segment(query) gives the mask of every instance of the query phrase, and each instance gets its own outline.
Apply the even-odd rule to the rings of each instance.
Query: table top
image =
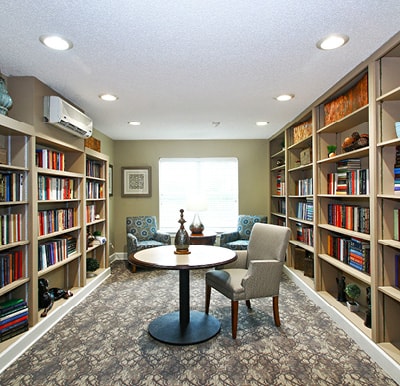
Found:
[[[135,264],[152,267],[179,270],[206,268],[210,268],[220,265],[227,264],[236,260],[237,256],[235,251],[229,249],[216,246],[202,245],[190,245],[189,250],[190,254],[175,254],[175,245],[173,245],[145,249],[135,253],[133,260]]]
[[[215,232],[208,231],[204,231],[204,232],[200,234],[196,234],[190,233],[189,236],[195,238],[201,238],[212,237],[216,237],[217,233]]]

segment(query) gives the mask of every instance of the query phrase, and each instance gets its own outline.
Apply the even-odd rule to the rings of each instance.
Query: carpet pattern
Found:
[[[393,386],[398,384],[390,378],[330,318],[313,303],[283,274],[280,295],[281,328],[274,325],[271,299],[252,300],[252,310],[248,312],[244,302],[239,307],[238,336],[236,340],[231,339],[230,301],[215,291],[211,295],[210,313],[221,321],[221,332],[214,338],[201,344],[185,346],[172,346],[155,341],[147,332],[148,324],[156,317],[178,309],[179,271],[139,269],[135,274],[131,273],[125,262],[117,261],[112,264],[112,275],[0,375],[0,384],[4,386],[13,385],[94,385],[167,385],[377,385]],[[191,309],[204,310],[204,270],[191,271]]]

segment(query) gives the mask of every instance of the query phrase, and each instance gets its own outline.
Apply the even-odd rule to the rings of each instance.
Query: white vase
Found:
[[[359,304],[357,302],[351,303],[348,301],[346,302],[348,309],[352,312],[358,312],[359,310]]]

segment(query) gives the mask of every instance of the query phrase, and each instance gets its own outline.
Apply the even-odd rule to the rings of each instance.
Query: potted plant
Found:
[[[88,278],[96,276],[97,275],[93,272],[96,271],[99,267],[100,265],[97,259],[89,257],[89,258],[86,259],[86,263],[87,275]]]
[[[348,309],[352,312],[358,312],[359,308],[359,304],[357,303],[356,299],[358,299],[361,293],[361,291],[358,285],[353,283],[351,283],[346,286],[345,291],[346,294],[350,300],[347,301],[347,305]]]

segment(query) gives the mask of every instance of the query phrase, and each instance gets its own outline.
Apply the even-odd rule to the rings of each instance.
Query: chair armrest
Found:
[[[238,259],[231,263],[223,265],[224,266],[218,266],[217,269],[229,269],[233,268],[246,269],[247,265],[247,251],[243,251],[240,250],[236,251],[237,258]]]
[[[279,295],[279,288],[281,279],[283,264],[285,263],[275,260],[252,260],[249,264],[247,275],[242,280],[242,285],[245,290],[246,296],[248,299],[260,297],[276,296]]]
[[[235,231],[236,232],[229,232],[221,233],[220,236],[220,246],[224,247],[223,246],[228,243],[239,239],[239,232]]]
[[[171,243],[171,238],[170,234],[165,232],[157,231],[154,236],[154,240],[170,245]]]
[[[137,237],[130,233],[127,233],[127,251],[128,257],[132,254],[136,252],[138,248],[138,242]]]

